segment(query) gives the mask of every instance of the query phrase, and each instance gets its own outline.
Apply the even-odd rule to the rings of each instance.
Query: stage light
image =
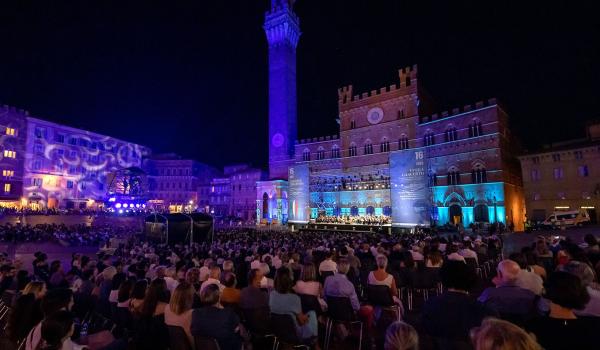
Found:
[[[119,209],[118,213],[119,211],[119,214],[121,214],[123,213],[123,209]]]
[[[116,203],[115,206],[117,208],[121,208],[122,204],[121,206],[121,203]]]
[[[134,205],[136,206],[134,207],[139,208],[140,206],[140,204],[138,203]]]
[[[142,207],[145,208],[147,206],[144,204],[142,204]]]
[[[111,202],[115,202],[116,200],[116,198],[115,197],[111,197],[111,199],[110,197],[108,201]]]
[[[123,206],[124,208],[128,208],[129,205],[126,203],[124,203]]]

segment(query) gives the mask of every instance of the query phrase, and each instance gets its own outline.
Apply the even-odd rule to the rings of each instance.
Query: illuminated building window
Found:
[[[356,122],[353,120],[351,120],[350,127],[350,129],[355,129],[356,127]]]
[[[77,145],[77,139],[73,137],[70,137],[68,141],[69,144],[72,145]]]
[[[88,147],[89,142],[88,141],[88,140],[81,138],[79,140],[79,146],[86,147]]]
[[[404,110],[399,110],[398,113],[397,119],[401,119],[404,118],[405,115]]]
[[[476,119],[474,119],[472,123],[469,126],[469,137],[477,137],[482,135],[482,125],[480,121]]]
[[[64,143],[65,141],[65,136],[66,135],[62,134],[55,133],[54,136],[54,141],[58,143]]]
[[[357,156],[357,149],[356,145],[352,144],[349,148],[349,155],[350,157]]]
[[[331,158],[340,158],[340,151],[338,146],[336,145],[334,145],[331,151]]]
[[[32,186],[39,187],[41,187],[43,183],[43,182],[42,178],[32,178]]]
[[[485,168],[481,167],[472,170],[471,177],[472,175],[472,183],[483,183],[487,182],[487,177]]]
[[[6,127],[6,135],[13,136],[15,135],[15,130],[14,128]]]
[[[72,189],[74,186],[74,182],[70,180],[67,180],[66,184],[66,188],[68,189]]]
[[[409,145],[408,138],[406,135],[402,135],[400,139],[399,140],[399,145],[398,149],[400,150],[404,150],[409,148]]]
[[[373,154],[373,147],[371,142],[369,141],[368,140],[364,146],[364,154],[368,155],[369,154]]]
[[[459,172],[454,170],[455,171],[449,171],[447,174],[447,184],[450,185],[458,185],[461,183],[460,174]]]
[[[325,149],[324,151],[323,147],[319,147],[316,154],[317,160],[321,160],[325,159]]]
[[[560,162],[561,158],[560,159],[560,154],[556,153],[558,154],[553,154],[552,157],[554,162]]]
[[[559,192],[557,195],[558,199],[566,199],[566,197],[565,192]]]
[[[424,136],[424,142],[425,146],[430,146],[435,144],[435,137],[433,133],[434,132],[428,131]]]
[[[554,168],[553,171],[554,179],[559,180],[557,179],[562,179],[564,174],[563,172],[563,168]]]
[[[591,199],[590,193],[586,191],[585,191],[583,192],[582,193],[582,198],[585,199]]]
[[[449,142],[454,141],[458,139],[457,134],[457,130],[455,127],[451,126],[447,128],[445,132],[445,142]]]
[[[390,150],[390,145],[388,140],[386,139],[385,139],[381,142],[380,147],[380,152],[389,152]]]
[[[539,201],[541,199],[541,195],[538,193],[534,193],[533,196],[533,200],[535,201]]]
[[[581,151],[574,151],[574,153],[575,159],[579,160],[583,159],[583,152]]]
[[[587,165],[582,165],[578,167],[578,173],[580,177],[588,177],[589,174],[588,167]]]
[[[39,160],[34,160],[32,164],[32,169],[35,170],[40,170],[42,166],[41,165],[41,161]]]
[[[539,164],[540,162],[540,158],[539,156],[535,156],[531,158],[533,163],[535,164]]]
[[[429,182],[429,186],[437,186],[437,175],[434,173],[430,173],[428,178]]]
[[[44,129],[39,127],[36,127],[34,131],[34,134],[36,138],[43,138],[44,134]]]
[[[4,192],[6,193],[10,193],[11,191],[11,184],[7,183],[5,184],[4,185]]]
[[[10,177],[14,176],[14,170],[3,170],[2,173],[3,176],[6,177]]]
[[[310,161],[310,150],[306,149],[303,152],[303,161]]]
[[[531,181],[539,181],[541,178],[541,173],[539,169],[532,169],[531,172]]]
[[[11,150],[4,150],[4,152],[3,153],[5,158],[14,158],[12,159],[16,158],[16,152]]]
[[[33,149],[34,153],[38,154],[42,154],[43,152],[43,145],[40,143],[35,143]]]

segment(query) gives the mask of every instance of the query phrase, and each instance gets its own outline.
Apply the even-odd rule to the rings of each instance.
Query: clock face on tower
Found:
[[[367,114],[367,118],[370,124],[376,124],[380,122],[383,118],[383,111],[380,107],[376,107],[370,109]]]
[[[284,142],[284,138],[282,134],[280,133],[275,133],[272,138],[272,145],[275,147],[280,147],[282,146]]]

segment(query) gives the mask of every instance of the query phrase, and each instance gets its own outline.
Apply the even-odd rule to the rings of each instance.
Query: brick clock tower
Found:
[[[297,106],[296,83],[296,48],[300,36],[299,19],[293,11],[294,0],[271,0],[271,9],[266,13],[264,27],[269,47],[269,160],[269,179],[288,179],[288,168],[294,161],[294,144],[297,137]]]

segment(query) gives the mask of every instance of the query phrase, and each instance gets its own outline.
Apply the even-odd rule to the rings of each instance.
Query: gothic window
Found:
[[[430,146],[435,144],[435,137],[433,132],[432,131],[428,131],[424,136],[424,145],[426,146]]]
[[[381,143],[380,146],[380,152],[389,152],[390,150],[390,145],[388,140],[384,138]]]
[[[483,183],[487,182],[487,176],[485,168],[481,164],[477,164],[472,170],[471,176],[472,178],[472,183]]]
[[[409,146],[408,137],[404,134],[402,134],[399,140],[399,145],[398,149],[400,150],[404,150],[409,148]]]
[[[481,136],[482,132],[482,126],[481,122],[477,119],[473,119],[472,123],[469,126],[469,137],[474,137]]]
[[[437,186],[437,175],[435,173],[431,172],[430,171],[428,178],[429,186]]]
[[[560,162],[561,158],[559,153],[555,153],[557,154],[553,154],[552,157],[554,162]]]
[[[355,120],[351,120],[350,125],[350,129],[354,129],[356,128],[356,124]]]
[[[349,155],[350,157],[357,156],[357,148],[355,144],[351,144],[351,146],[349,148]]]
[[[405,114],[404,109],[403,111],[402,109],[398,111],[398,114],[397,119],[401,119],[405,117]]]
[[[450,185],[457,185],[461,184],[461,182],[460,173],[459,173],[457,168],[455,167],[451,167],[448,172],[447,175],[447,184]]]
[[[449,125],[445,132],[445,142],[457,141],[457,130],[455,126]]]
[[[332,148],[331,153],[331,158],[340,158],[340,151],[338,146],[336,145],[335,144]]]
[[[319,147],[317,151],[317,160],[321,160],[325,159],[325,152],[323,147]]]
[[[364,146],[364,155],[373,154],[373,146],[370,140],[367,140]]]
[[[305,149],[303,152],[303,161],[310,161],[310,151],[309,149]]]

